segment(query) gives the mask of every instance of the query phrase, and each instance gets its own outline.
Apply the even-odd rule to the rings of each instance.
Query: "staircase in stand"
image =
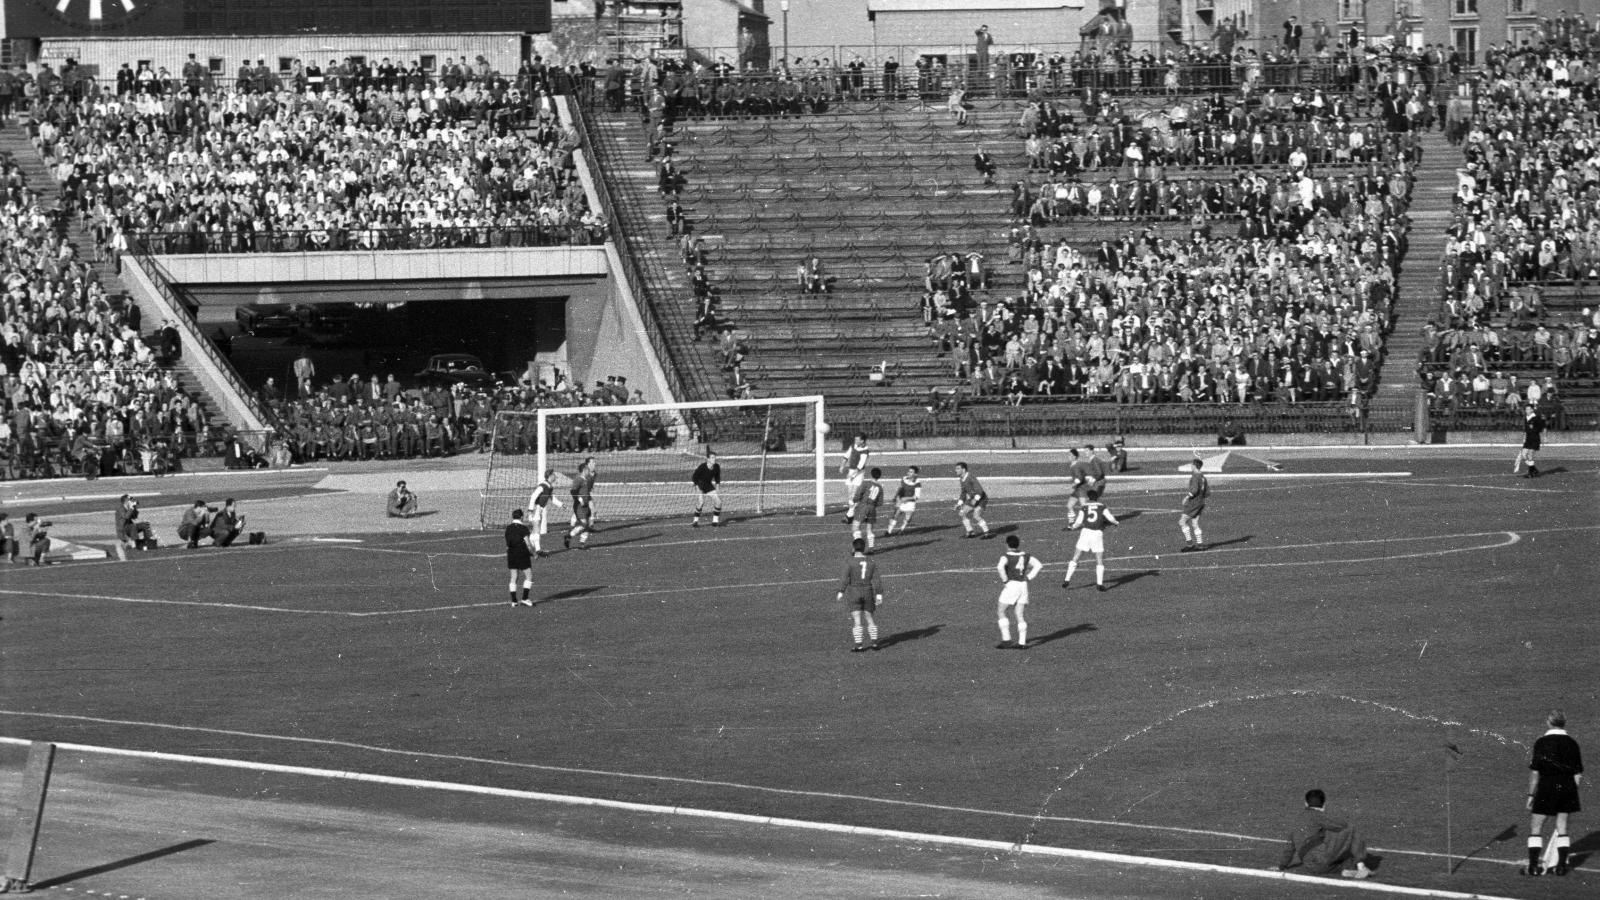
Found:
[[[1398,280],[1393,329],[1387,339],[1376,399],[1399,402],[1413,399],[1420,385],[1416,372],[1419,352],[1423,344],[1421,329],[1439,311],[1440,269],[1451,219],[1452,197],[1457,186],[1456,168],[1462,156],[1459,149],[1451,146],[1441,133],[1433,131],[1422,134],[1423,155],[1416,174],[1409,214],[1408,250]]]
[[[139,308],[141,333],[147,335],[159,328],[167,313],[162,307],[131,292],[119,274],[117,265],[109,261],[95,261],[94,237],[79,216],[62,215],[60,222],[67,242],[74,248],[77,258],[88,264],[108,296],[122,295]],[[37,195],[40,208],[47,211],[62,208],[61,190],[49,167],[22,127],[15,125],[0,127],[0,152],[9,153],[24,175],[27,185]],[[180,387],[201,404],[208,422],[219,425],[225,422],[222,405],[206,391],[193,371],[180,359],[175,372]]]

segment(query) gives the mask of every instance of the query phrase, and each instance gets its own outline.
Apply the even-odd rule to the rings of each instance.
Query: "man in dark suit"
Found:
[[[987,153],[981,145],[976,145],[976,151],[973,155],[973,162],[975,170],[982,176],[984,185],[992,185],[994,177],[997,171],[997,165],[991,154]]]
[[[1283,42],[1286,50],[1296,56],[1299,55],[1300,44],[1303,36],[1303,28],[1299,22],[1297,16],[1290,16],[1283,26],[1284,34]]]

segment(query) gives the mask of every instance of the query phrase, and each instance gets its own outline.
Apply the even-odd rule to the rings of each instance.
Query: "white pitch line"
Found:
[[[1193,565],[1193,557],[1181,557],[1176,553],[1109,556],[1115,562],[1160,558],[1163,554],[1186,561],[1185,565],[1161,567],[1161,571],[1211,571],[1230,569],[1275,568],[1391,561],[1425,558],[1506,547],[1519,543],[1522,533],[1543,533],[1600,529],[1600,525],[1528,529],[1521,533],[1503,530],[1451,534],[1317,542],[1284,545],[1225,547],[1203,551],[1207,555],[1250,552],[1259,553],[1353,546],[1505,536],[1505,540],[1493,543],[1369,557]],[[123,602],[127,603],[211,607],[266,612],[367,618],[428,613],[505,605],[499,601],[387,610],[352,611],[307,609],[210,602],[0,589],[0,595]],[[587,601],[705,592],[765,589],[835,583],[836,577],[723,585],[703,585],[668,588],[653,588],[584,595]],[[991,570],[986,566],[883,573],[884,578],[900,579],[979,574]],[[334,549],[362,552],[413,554],[421,552],[345,545],[329,545]],[[433,553],[443,555],[492,558],[499,554]],[[1045,569],[1064,568],[1065,560],[1044,562]],[[1137,571],[1119,567],[1112,571]],[[681,543],[702,543],[710,541],[687,541]]]
[[[1480,484],[1470,484],[1450,483],[1422,480],[1406,482],[1381,482],[1386,485],[1393,484],[1405,487],[1427,488],[1436,487],[1462,488],[1474,491],[1495,491],[1562,494],[1560,493],[1574,493],[1578,491],[1561,489],[1503,486]]]
[[[1489,895],[1395,885],[1372,881],[1336,880],[1269,869],[1249,868],[1158,857],[884,829],[796,819],[512,789],[339,770],[59,742],[54,746],[66,751],[268,773],[283,774],[510,799],[617,810],[655,815],[681,816],[746,824],[986,850],[994,852],[1071,859],[1142,867],[1203,872],[1398,895],[1465,900],[1513,900]],[[1159,826],[1135,826],[1153,830],[1207,834],[1267,842],[1273,839]],[[0,736],[0,743],[29,747],[34,741]],[[1375,852],[1438,856],[1376,847]],[[1056,820],[1106,825],[1128,824],[1087,820]],[[1468,860],[1503,863],[1499,860]],[[928,804],[903,803],[912,807]]]

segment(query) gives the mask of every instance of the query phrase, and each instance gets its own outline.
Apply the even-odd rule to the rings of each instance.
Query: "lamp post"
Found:
[[[783,47],[783,52],[782,65],[783,71],[787,72],[787,63],[789,56],[789,38],[788,17],[790,6],[790,0],[780,0],[780,9],[782,13]]]

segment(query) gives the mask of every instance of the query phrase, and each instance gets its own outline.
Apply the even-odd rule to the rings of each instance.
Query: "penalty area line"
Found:
[[[55,747],[74,752],[336,780],[489,797],[618,810],[644,814],[697,818],[733,823],[901,841],[1023,855],[1271,880],[1404,896],[1443,898],[1450,900],[1512,900],[1491,895],[1395,885],[1371,881],[1344,881],[1280,871],[1139,855],[848,825],[837,823],[626,801],[338,770],[59,742]],[[27,747],[32,741],[0,736],[0,743]]]

